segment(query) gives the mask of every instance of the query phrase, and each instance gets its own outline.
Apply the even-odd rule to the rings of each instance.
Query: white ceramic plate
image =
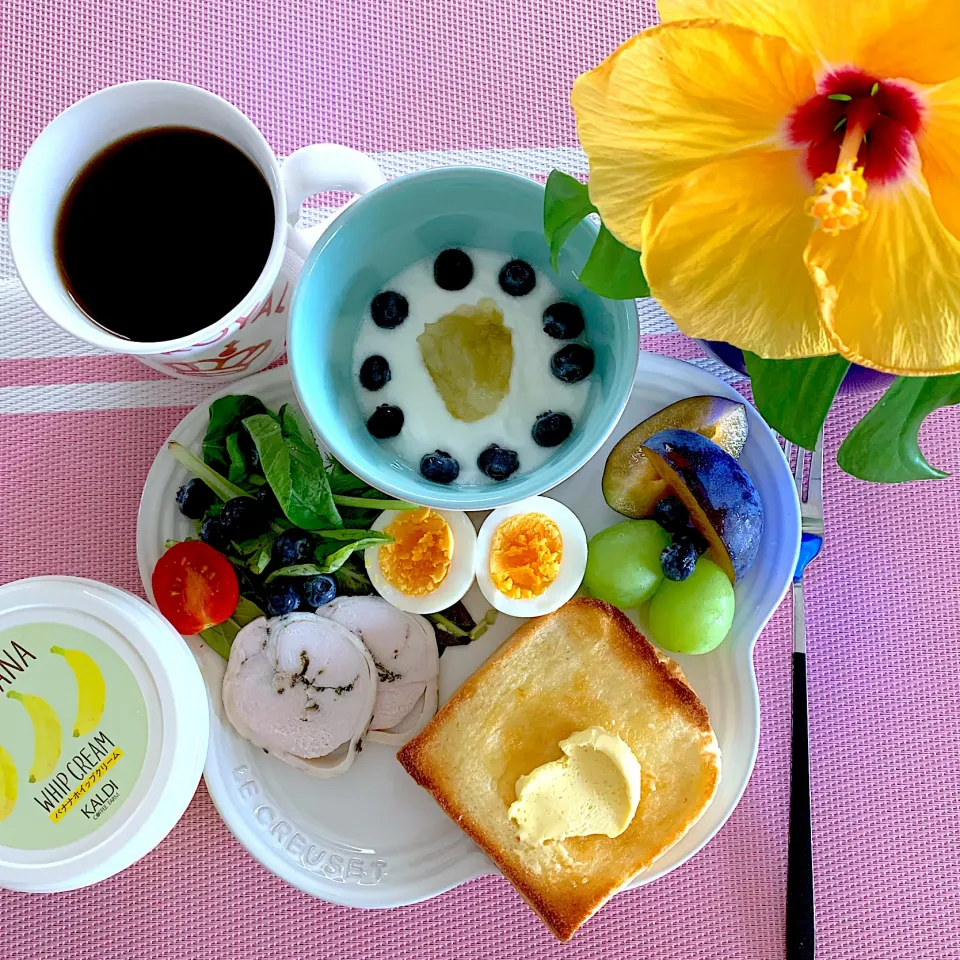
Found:
[[[397,764],[393,747],[367,742],[353,767],[341,778],[317,782],[240,739],[223,716],[220,689],[225,663],[196,637],[189,639],[209,689],[212,728],[204,778],[218,810],[240,843],[269,870],[309,894],[343,905],[370,908],[398,906],[432,897],[476,876],[498,872],[494,866]],[[694,828],[634,883],[646,884],[677,868],[713,837],[733,811],[745,788],[755,760],[759,735],[759,701],[752,657],[755,641],[784,595],[793,573],[799,546],[799,511],[792,477],[777,441],[756,412],[748,405],[750,436],[741,460],[757,486],[765,507],[765,528],[756,564],[736,588],[737,610],[730,637],[710,655],[677,657],[691,685],[708,708],[723,755],[722,781],[714,801]],[[658,355],[641,354],[633,394],[617,429],[592,461],[550,493],[576,511],[589,535],[620,519],[604,502],[599,487],[609,448],[633,426],[665,405],[688,396],[712,394],[742,399],[730,386],[692,365]],[[174,493],[189,475],[163,448],[146,477],[138,519],[138,559],[144,587],[151,600],[150,576],[166,539],[190,536],[193,526],[176,511]],[[466,647],[447,649],[441,659],[441,703],[514,631],[520,622],[502,615],[485,636]],[[273,409],[296,400],[286,367],[254,375],[222,391],[254,394]],[[170,437],[197,451],[208,422],[208,403],[203,403],[182,421]],[[465,602],[475,616],[483,615],[486,605],[475,584]]]

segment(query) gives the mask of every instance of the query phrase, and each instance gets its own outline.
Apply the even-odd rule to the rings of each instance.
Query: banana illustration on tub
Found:
[[[106,699],[106,686],[102,673],[94,660],[83,651],[64,649],[58,646],[52,646],[49,652],[63,657],[74,672],[78,687],[78,706],[77,715],[73,730],[73,736],[77,738],[85,735],[97,727],[103,715]]]
[[[61,753],[62,731],[57,713],[49,703],[41,697],[12,690],[6,693],[8,698],[19,701],[27,711],[34,728],[34,756],[29,775],[29,782],[33,783],[48,778],[55,770]]]
[[[6,819],[12,812],[17,800],[18,792],[18,774],[12,759],[6,750],[0,745],[0,822]]]
[[[30,784],[42,781],[55,771],[60,758],[63,740],[63,733],[57,711],[42,697],[10,689],[5,696],[20,703],[27,712],[34,729],[34,755],[28,777]],[[74,674],[77,683],[78,697],[77,715],[71,732],[74,738],[85,736],[97,727],[103,715],[106,702],[106,685],[101,670],[93,659],[83,651],[52,646],[50,652],[63,658]],[[18,772],[10,754],[0,744],[0,823],[13,812],[18,796]]]

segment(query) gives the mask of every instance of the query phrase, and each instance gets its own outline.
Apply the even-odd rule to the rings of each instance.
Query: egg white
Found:
[[[572,598],[579,588],[584,575],[587,557],[587,541],[583,527],[576,515],[562,503],[547,497],[536,496],[493,510],[481,526],[477,539],[475,571],[478,585],[484,597],[495,609],[513,617],[526,618],[544,615],[553,612]],[[554,581],[541,595],[527,599],[516,599],[505,596],[494,584],[490,571],[490,559],[492,544],[496,530],[506,520],[520,514],[541,513],[555,522],[563,539],[559,573]]]
[[[433,591],[421,596],[408,596],[389,583],[381,571],[379,559],[380,547],[368,548],[365,552],[365,565],[368,576],[374,588],[381,596],[398,609],[412,613],[427,614],[441,611],[462,599],[472,584],[474,577],[474,561],[477,533],[467,514],[461,511],[434,511],[446,521],[453,537],[451,562],[445,577]],[[370,527],[380,533],[404,511],[384,511]]]

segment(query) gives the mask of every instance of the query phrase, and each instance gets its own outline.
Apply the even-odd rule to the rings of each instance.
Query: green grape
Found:
[[[637,608],[654,594],[663,579],[659,555],[670,542],[670,536],[653,520],[626,520],[601,531],[589,540],[584,587],[589,594],[623,609]]]
[[[664,580],[651,602],[649,610],[649,625],[653,640],[667,651],[688,654],[702,654],[714,649],[726,636],[733,620],[735,608],[734,590],[726,574],[713,562],[705,558],[699,558],[692,576],[682,581]]]

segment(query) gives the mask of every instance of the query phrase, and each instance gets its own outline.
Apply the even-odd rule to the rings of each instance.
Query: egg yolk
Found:
[[[500,592],[513,599],[528,599],[539,596],[556,580],[560,569],[562,554],[562,536],[556,523],[543,513],[520,514],[509,518],[496,528],[492,542],[489,563],[491,579]]]
[[[435,590],[447,575],[453,554],[453,536],[449,525],[444,518],[428,507],[406,511],[384,528],[384,532],[393,537],[395,542],[381,547],[379,553],[380,569],[387,582],[406,596],[423,596]]]

